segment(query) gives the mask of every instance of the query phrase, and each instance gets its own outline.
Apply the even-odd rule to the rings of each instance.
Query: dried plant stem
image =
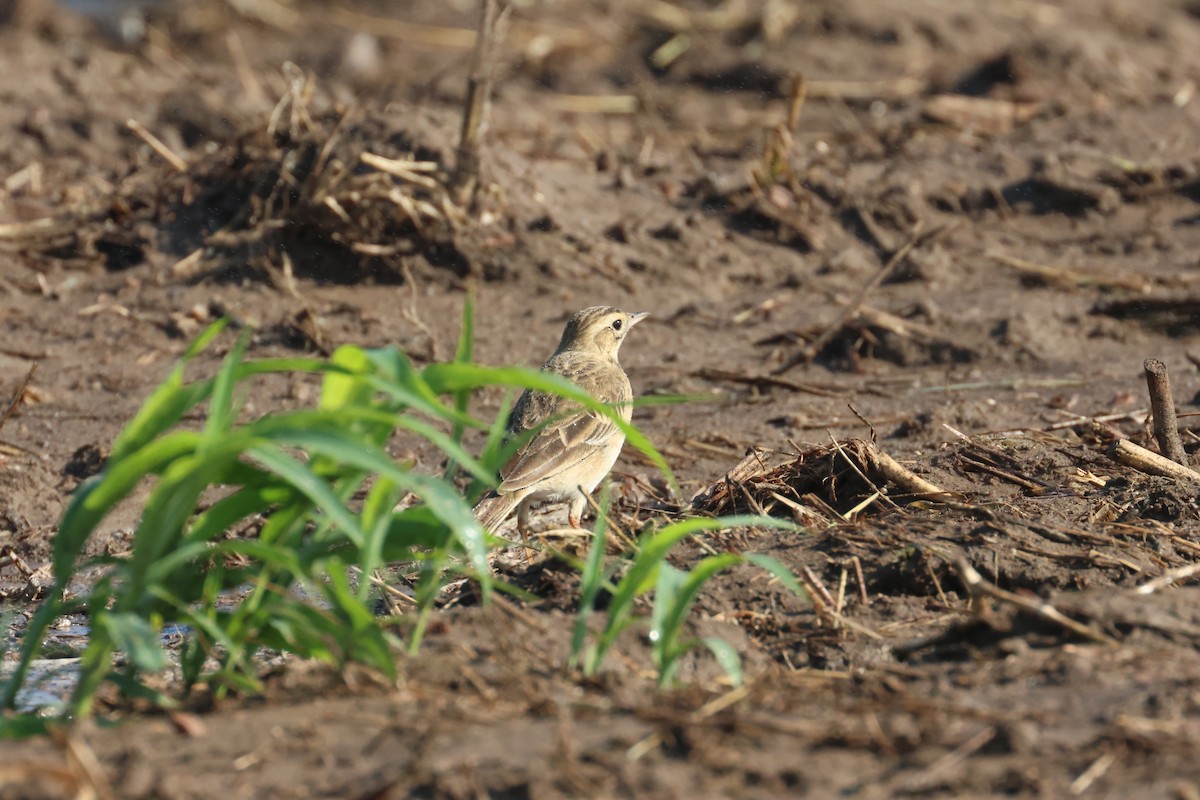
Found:
[[[488,109],[497,50],[501,34],[501,26],[507,18],[510,7],[501,0],[483,0],[480,26],[471,61],[455,171],[452,181],[460,205],[469,207],[479,186],[481,144],[487,123]]]
[[[583,487],[579,487],[584,498],[595,514],[598,520],[603,517],[609,531],[613,533],[623,546],[631,550],[636,549],[637,544],[633,537],[619,526],[608,512],[597,503],[588,492],[582,491]]]
[[[842,627],[880,642],[884,637],[876,631],[866,626],[852,620],[838,612],[835,608],[835,602],[827,590],[811,570],[805,566],[799,579],[808,591],[815,610],[818,615],[832,622],[835,627]]]
[[[926,234],[922,234],[923,224],[919,221],[914,226],[908,241],[900,247],[862,288],[852,301],[847,305],[834,323],[827,327],[825,331],[786,362],[772,371],[771,375],[779,375],[800,364],[809,362],[828,344],[861,309],[868,295],[884,281],[909,255],[918,246],[931,242],[949,230],[951,226],[942,227]]]
[[[953,563],[964,585],[973,597],[986,596],[998,601],[1012,605],[1045,621],[1065,629],[1081,637],[1095,642],[1118,647],[1120,643],[1102,632],[1068,617],[1049,604],[1040,600],[1019,595],[1000,588],[988,582],[974,569],[960,552],[953,559]]]
[[[1125,465],[1147,473],[1200,484],[1200,473],[1137,445],[1127,439],[1121,439],[1111,445],[1108,452],[1109,457]]]
[[[870,604],[860,557],[855,555],[851,560],[854,570],[859,593],[859,597],[861,604],[865,607]]]
[[[1178,430],[1175,407],[1171,391],[1168,371],[1164,363],[1157,359],[1150,358],[1144,361],[1144,370],[1153,413],[1153,424],[1155,436],[1162,454],[1176,463],[1186,466],[1188,462]]]
[[[824,585],[811,569],[806,565],[802,565],[803,581],[807,586],[811,594],[817,595],[824,604],[831,609],[835,606],[835,602],[832,596]]]
[[[938,496],[949,497],[950,493],[933,483],[917,475],[900,464],[887,454],[872,447],[870,453],[873,468],[881,473],[890,481],[913,495],[922,495],[936,500]]]
[[[173,168],[178,172],[185,173],[189,170],[186,161],[172,150],[156,136],[134,119],[128,119],[125,126],[141,139]]]
[[[1046,282],[1069,287],[1098,286],[1123,289],[1140,292],[1146,292],[1150,282],[1138,275],[1116,276],[1109,277],[1096,274],[1094,270],[1078,270],[1039,264],[993,251],[987,251],[985,257],[1012,268],[1023,275],[1033,276]]]
[[[1136,594],[1151,594],[1159,589],[1164,588],[1178,582],[1192,577],[1200,573],[1200,561],[1167,570],[1161,575],[1139,586],[1134,590]]]
[[[76,225],[75,221],[67,218],[43,218],[24,222],[0,224],[0,241],[28,238],[53,236],[68,232]]]

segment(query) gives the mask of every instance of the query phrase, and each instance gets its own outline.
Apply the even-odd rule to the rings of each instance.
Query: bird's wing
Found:
[[[506,493],[523,489],[572,468],[617,436],[623,435],[619,427],[606,415],[571,404],[564,404],[561,398],[539,392],[526,392],[519,400],[510,417],[509,435],[517,435],[545,424],[543,428],[511,458],[501,471],[502,482],[499,491]],[[632,398],[628,383],[621,372],[620,379],[593,394],[600,402],[627,402]]]

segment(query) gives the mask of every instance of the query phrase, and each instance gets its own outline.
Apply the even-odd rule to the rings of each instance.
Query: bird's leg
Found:
[[[533,503],[532,499],[527,498],[518,505],[517,516],[517,526],[518,532],[524,545],[524,556],[526,563],[532,561],[532,552],[527,543],[530,531],[530,510]]]
[[[517,514],[517,528],[522,540],[528,539],[530,521],[529,517],[531,504],[528,500],[524,500],[518,505]]]
[[[568,511],[568,522],[571,528],[581,529],[581,521],[583,512],[587,502],[586,496],[580,491],[571,499]]]

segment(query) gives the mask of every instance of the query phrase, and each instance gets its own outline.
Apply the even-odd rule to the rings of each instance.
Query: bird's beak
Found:
[[[649,312],[636,312],[630,314],[629,321],[629,325],[631,326],[635,325],[642,320],[650,315]]]

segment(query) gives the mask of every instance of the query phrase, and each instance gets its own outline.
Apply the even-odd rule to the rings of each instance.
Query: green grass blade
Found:
[[[807,598],[807,592],[789,569],[775,558],[759,553],[749,553],[743,555],[747,561],[764,570],[779,580],[783,586],[797,596],[803,598]]]
[[[740,656],[735,648],[724,640],[714,637],[705,637],[701,641],[713,654],[715,658],[735,687],[741,687],[745,681]]]
[[[168,376],[151,394],[143,404],[140,410],[114,441],[110,456],[110,462],[118,462],[176,424],[186,412],[199,403],[208,395],[209,385],[183,385],[183,377],[187,363],[204,350],[228,324],[228,319],[222,318],[205,329],[192,343]]]
[[[473,283],[468,289],[464,302],[460,328],[460,333],[453,362],[460,364],[470,363],[473,357],[474,343],[474,313],[475,291]],[[472,391],[468,388],[453,393],[454,409],[459,414],[465,416],[468,410]],[[455,444],[461,443],[466,427],[460,422],[454,422],[450,438]],[[451,458],[443,475],[444,479],[453,480],[457,467],[456,459]]]
[[[452,423],[460,421],[468,425],[477,425],[478,423],[443,403],[439,396],[441,392],[436,391],[428,382],[424,370],[417,371],[405,354],[393,347],[366,351],[377,371],[369,377],[369,382],[375,389],[412,408],[432,417],[443,419]]]
[[[370,386],[363,380],[363,376],[373,371],[373,363],[364,350],[354,345],[343,345],[336,349],[330,359],[331,364],[341,367],[341,371],[331,372],[324,377],[318,407],[323,411],[360,407],[366,405],[372,393]]]
[[[453,362],[462,364],[471,362],[473,357],[475,333],[474,325],[475,307],[475,288],[473,284],[468,288],[464,301],[460,325],[460,333]],[[459,409],[465,411],[465,405]]]
[[[607,513],[600,513],[597,519],[587,561],[581,574],[579,606],[573,626],[570,657],[568,665],[572,670],[576,667],[583,652],[586,640],[589,620],[595,609],[596,599],[604,582],[604,557],[607,545]],[[599,507],[606,512],[609,504],[609,486],[606,482],[599,500]]]
[[[676,577],[677,582],[669,593],[663,593],[663,573],[679,572],[666,563],[661,568],[659,584],[655,594],[654,613],[652,620],[651,635],[661,675],[665,674],[681,653],[677,646],[684,622],[704,584],[719,572],[741,563],[743,559],[740,555],[727,553],[705,558],[690,571]]]
[[[227,355],[213,381],[213,387],[209,405],[209,411],[204,430],[206,440],[199,446],[203,449],[216,441],[231,428],[234,418],[233,393],[236,382],[235,372],[238,366],[243,360],[249,345],[251,333],[249,329],[244,329]]]
[[[484,531],[471,509],[452,486],[437,478],[416,474],[400,468],[384,454],[377,451],[365,449],[346,439],[320,430],[295,431],[285,430],[270,435],[276,442],[293,446],[385,477],[395,482],[397,487],[412,492],[421,498],[435,515],[447,525],[459,541],[486,593],[490,588],[489,548]]]
[[[359,586],[358,597],[361,602],[365,602],[371,589],[370,577],[381,562],[384,544],[390,528],[391,512],[396,505],[398,492],[394,482],[386,478],[380,478],[370,490],[364,503],[361,514],[362,526],[365,535],[362,550],[358,557],[358,566],[362,573]]]
[[[452,435],[448,435],[417,418],[405,415],[396,418],[396,426],[418,434],[434,445],[442,453],[448,456],[450,467],[460,467],[466,470],[474,479],[485,482],[494,480],[494,473],[485,467],[460,445],[462,431],[458,427],[457,439]],[[454,473],[448,466],[448,472],[444,479],[448,480]]]
[[[248,517],[265,512],[273,505],[285,502],[295,494],[293,489],[274,483],[245,486],[218,501],[204,511],[195,515],[185,535],[187,541],[206,542],[229,530],[238,522]]]
[[[155,673],[167,667],[167,660],[160,644],[158,634],[146,618],[133,613],[102,613],[93,615],[93,625],[102,628],[118,650],[125,652],[133,664],[141,671]]]
[[[86,540],[107,513],[130,493],[144,477],[161,472],[170,464],[194,451],[200,440],[200,435],[194,432],[179,431],[152,442],[120,459],[111,459],[103,472],[85,481],[76,491],[62,518],[54,543],[53,568],[57,580],[65,587]]]
[[[671,549],[685,537],[701,531],[713,531],[742,526],[757,526],[791,530],[797,528],[794,524],[780,519],[751,515],[717,518],[695,517],[670,524],[642,538],[640,548],[632,566],[617,586],[609,610],[608,622],[600,640],[599,649],[607,650],[626,625],[637,597],[652,588],[659,567]]]
[[[285,479],[290,485],[310,499],[317,507],[347,535],[356,547],[361,548],[365,540],[365,536],[356,517],[346,508],[327,482],[323,480],[305,465],[273,446],[256,443],[247,449],[246,454],[257,461],[270,471]],[[357,446],[352,439],[347,437],[337,439],[339,449]]]
[[[417,555],[417,550],[433,550],[445,547],[452,534],[446,523],[436,516],[432,510],[425,506],[417,506],[405,509],[392,515],[382,543],[381,559],[383,563],[413,560]]]
[[[661,671],[670,660],[666,657],[673,643],[663,634],[672,608],[676,607],[678,595],[689,574],[668,563],[663,563],[659,568],[654,591],[649,638],[652,645],[655,662]]]
[[[241,442],[231,437],[225,437],[206,453],[181,456],[167,467],[148,498],[133,538],[132,554],[126,571],[127,579],[117,594],[117,611],[128,611],[140,606],[145,599],[146,575],[152,564],[176,548],[183,540],[187,525],[194,513],[200,497],[207,487],[221,483],[227,467],[241,447]]]
[[[338,630],[338,639],[341,649],[341,661],[358,660],[373,667],[393,681],[396,676],[396,666],[390,646],[382,628],[366,605],[349,588],[344,569],[331,568],[327,574],[328,580],[323,584],[324,592],[342,623]],[[362,582],[370,584],[364,574]]]

